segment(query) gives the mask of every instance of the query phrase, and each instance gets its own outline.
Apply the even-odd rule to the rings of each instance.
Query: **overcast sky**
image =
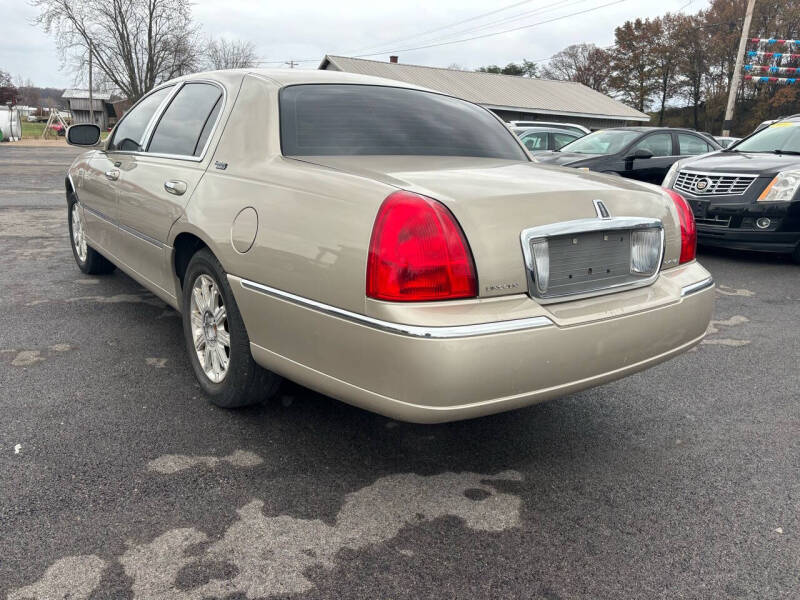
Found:
[[[530,0],[526,2],[461,0],[412,1],[343,0],[280,2],[259,2],[255,0],[196,0],[193,13],[206,34],[253,41],[261,58],[274,64],[264,63],[264,67],[284,67],[283,61],[313,59],[300,64],[300,68],[316,68],[325,54],[355,55],[382,52],[369,58],[386,61],[391,53],[399,54],[400,62],[446,67],[454,63],[469,70],[489,63],[504,65],[512,61],[544,59],[568,45],[585,41],[605,46],[613,42],[613,29],[628,19],[657,16],[666,12],[695,12],[707,6],[707,0],[615,0]],[[75,77],[67,68],[63,70],[53,40],[30,23],[37,13],[25,0],[0,0],[0,20],[3,24],[0,40],[0,69],[33,81],[36,86],[69,87]],[[419,46],[482,35],[564,17],[568,17],[516,31],[465,42],[415,50]],[[478,18],[473,18],[513,4],[517,6]]]

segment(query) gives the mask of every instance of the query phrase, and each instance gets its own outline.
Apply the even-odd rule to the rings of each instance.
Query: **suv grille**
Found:
[[[699,173],[688,171],[680,171],[673,186],[678,191],[698,196],[743,195],[758,176],[746,174],[744,175]]]

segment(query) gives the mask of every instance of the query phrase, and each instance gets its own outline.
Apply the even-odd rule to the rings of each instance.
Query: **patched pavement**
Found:
[[[287,382],[270,405],[229,412],[209,405],[195,383],[182,347],[179,316],[125,275],[84,277],[74,265],[67,236],[63,172],[77,151],[63,148],[17,148],[0,146],[0,598],[147,599],[264,598],[799,598],[800,584],[800,268],[780,257],[701,251],[700,258],[718,281],[716,313],[706,341],[694,351],[628,379],[535,407],[477,420],[437,426],[408,425],[361,411]]]

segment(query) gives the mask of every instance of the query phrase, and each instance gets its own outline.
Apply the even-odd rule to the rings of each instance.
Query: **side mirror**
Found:
[[[99,145],[101,132],[100,127],[94,124],[76,124],[69,127],[66,135],[68,144],[81,147],[95,147]]]
[[[632,159],[648,159],[653,158],[654,155],[652,151],[644,148],[640,148],[636,150],[631,154],[625,158]]]

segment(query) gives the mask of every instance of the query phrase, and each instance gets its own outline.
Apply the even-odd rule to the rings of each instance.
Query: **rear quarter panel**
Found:
[[[364,312],[366,259],[373,221],[381,202],[395,188],[364,178],[280,156],[277,88],[271,81],[247,75],[208,171],[199,185],[175,231],[192,231],[205,240],[228,273],[349,310]],[[238,252],[232,245],[232,229],[236,216],[246,207],[254,208],[258,216],[257,232],[252,247],[244,253]],[[223,169],[217,167],[218,163],[228,165]]]

